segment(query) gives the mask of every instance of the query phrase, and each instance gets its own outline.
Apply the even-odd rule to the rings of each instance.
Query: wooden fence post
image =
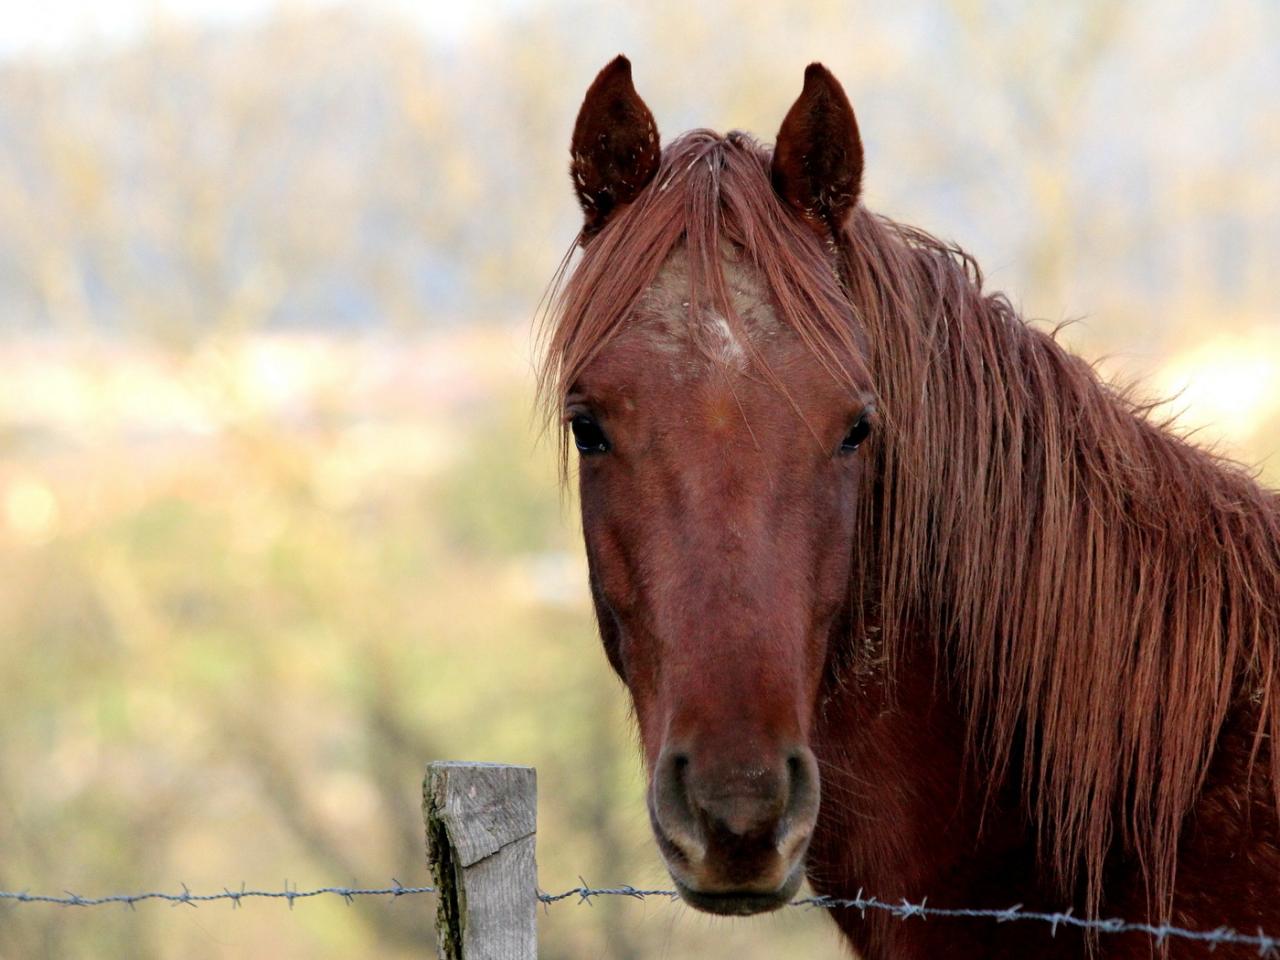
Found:
[[[424,783],[424,807],[431,871],[438,894],[437,924],[438,952],[441,960],[537,960],[536,911],[538,905],[535,854],[536,812],[536,771],[531,767],[465,762],[431,762]]]

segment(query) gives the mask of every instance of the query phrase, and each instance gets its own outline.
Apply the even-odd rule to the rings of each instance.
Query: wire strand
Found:
[[[884,912],[902,919],[987,919],[997,922],[1041,922],[1049,925],[1054,935],[1061,926],[1107,934],[1144,933],[1159,943],[1171,938],[1193,941],[1211,945],[1232,944],[1256,947],[1259,956],[1280,957],[1280,938],[1259,930],[1255,933],[1244,933],[1224,926],[1211,930],[1195,930],[1172,925],[1130,921],[1118,918],[1107,919],[1076,917],[1071,911],[1047,912],[1026,910],[1019,904],[1004,909],[931,907],[925,901],[914,903],[905,900],[894,903],[860,893],[851,899],[816,896],[792,900],[789,907],[817,909],[854,909],[865,915],[868,910]],[[406,886],[393,878],[391,886],[372,888],[333,886],[302,890],[285,883],[284,891],[223,888],[221,892],[197,894],[183,884],[181,893],[151,892],[85,897],[66,890],[62,896],[0,890],[0,900],[21,904],[45,904],[69,907],[93,907],[117,903],[131,907],[150,900],[195,907],[202,903],[228,901],[238,908],[245,899],[283,899],[292,907],[295,900],[337,895],[349,903],[358,897],[398,897],[436,893],[431,886]],[[595,898],[613,896],[642,900],[649,898],[680,899],[675,890],[637,888],[630,885],[598,888],[583,884],[558,893],[537,892],[537,901],[547,906],[576,897],[579,904],[589,904]]]

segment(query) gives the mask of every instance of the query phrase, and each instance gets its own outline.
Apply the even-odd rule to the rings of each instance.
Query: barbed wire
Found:
[[[0,891],[0,901],[11,901],[21,903],[38,903],[77,907],[90,907],[119,903],[133,908],[137,903],[154,900],[193,906],[206,902],[229,901],[238,908],[242,900],[257,898],[283,899],[287,901],[291,909],[295,900],[330,895],[340,896],[349,902],[358,897],[387,896],[396,897],[437,892],[433,886],[405,886],[393,878],[392,886],[380,888],[355,888],[335,886],[304,890],[290,887],[287,880],[283,891],[248,890],[243,883],[238,891],[224,888],[222,892],[203,894],[192,893],[184,882],[181,893],[151,892],[84,897],[66,890],[62,896]]]
[[[1119,918],[1101,919],[1077,917],[1069,910],[1057,912],[1028,911],[1019,904],[1003,909],[929,907],[926,900],[917,904],[904,900],[896,903],[862,895],[860,890],[858,896],[851,900],[819,896],[792,901],[791,906],[810,906],[827,909],[840,908],[858,909],[863,915],[869,909],[887,912],[902,919],[918,917],[991,919],[997,922],[1034,921],[1048,923],[1055,936],[1059,925],[1100,933],[1115,934],[1135,932],[1150,935],[1161,945],[1169,938],[1195,941],[1212,945],[1233,944],[1257,947],[1259,956],[1280,957],[1280,937],[1270,936],[1259,927],[1256,934],[1241,933],[1229,927],[1221,926],[1212,930],[1196,930],[1165,924],[1130,921]]]
[[[817,896],[793,900],[787,905],[794,908],[855,909],[865,917],[867,910],[886,912],[901,919],[918,918],[987,919],[999,922],[1034,921],[1048,923],[1054,936],[1060,926],[1107,934],[1140,933],[1152,936],[1159,945],[1169,938],[1190,940],[1211,945],[1233,944],[1257,947],[1259,956],[1280,957],[1280,938],[1266,934],[1260,927],[1255,934],[1242,933],[1223,925],[1212,930],[1194,930],[1173,925],[1130,921],[1119,918],[1101,919],[1077,917],[1070,910],[1054,912],[1031,911],[1018,904],[1004,909],[930,907],[925,899],[917,904],[904,899],[898,902],[886,901],[873,896],[864,896],[861,889],[854,899]],[[587,904],[595,896],[625,896],[643,900],[650,896],[680,899],[675,890],[644,890],[627,886],[611,888],[589,888],[584,881],[582,886],[555,895],[539,894],[539,899],[547,904],[575,896]]]
[[[1210,930],[1187,929],[1170,924],[1153,924],[1116,918],[1104,919],[1077,917],[1070,910],[1054,912],[1027,910],[1020,904],[1003,909],[932,907],[926,902],[888,901],[859,893],[852,899],[818,896],[796,899],[788,905],[794,908],[858,910],[864,917],[869,910],[884,912],[904,920],[914,918],[989,919],[999,923],[1023,921],[1044,922],[1055,935],[1059,926],[1106,934],[1143,933],[1162,944],[1168,939],[1183,939],[1215,946],[1229,944],[1257,947],[1259,956],[1280,957],[1280,938],[1259,930],[1251,935],[1223,926]],[[160,901],[195,907],[202,903],[228,901],[237,909],[245,899],[284,899],[292,910],[295,900],[337,895],[350,904],[357,897],[398,897],[436,893],[434,886],[405,886],[393,877],[391,886],[372,888],[333,886],[302,890],[285,882],[283,891],[224,888],[221,892],[196,894],[183,883],[181,893],[151,892],[85,897],[66,890],[62,896],[0,890],[0,901],[73,907],[91,907],[120,903],[132,908],[144,901]],[[537,898],[545,907],[575,897],[580,904],[589,904],[598,897],[625,897],[643,901],[650,898],[680,899],[676,890],[639,888],[629,885],[595,888],[579,877],[582,885],[553,894],[538,891]]]

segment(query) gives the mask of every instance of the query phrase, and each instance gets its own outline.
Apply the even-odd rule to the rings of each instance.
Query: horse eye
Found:
[[[843,440],[840,447],[840,454],[848,454],[854,451],[867,439],[871,428],[867,417],[864,413],[856,420]]]
[[[610,443],[600,426],[588,416],[579,414],[573,417],[570,425],[574,436],[575,444],[580,453],[584,455],[592,455],[606,453],[610,448]]]

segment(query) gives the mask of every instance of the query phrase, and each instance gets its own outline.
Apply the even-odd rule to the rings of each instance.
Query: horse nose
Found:
[[[728,763],[696,756],[692,751],[676,746],[663,751],[654,778],[654,817],[660,844],[694,874],[716,874],[722,883],[765,882],[780,870],[784,875],[807,843],[817,812],[818,778],[816,760],[807,746],[780,750],[764,761]]]
[[[758,835],[772,835],[773,829],[781,819],[791,792],[790,775],[791,765],[785,768],[760,766],[739,768],[726,775],[689,776],[688,799],[694,813],[707,832],[740,839]]]

